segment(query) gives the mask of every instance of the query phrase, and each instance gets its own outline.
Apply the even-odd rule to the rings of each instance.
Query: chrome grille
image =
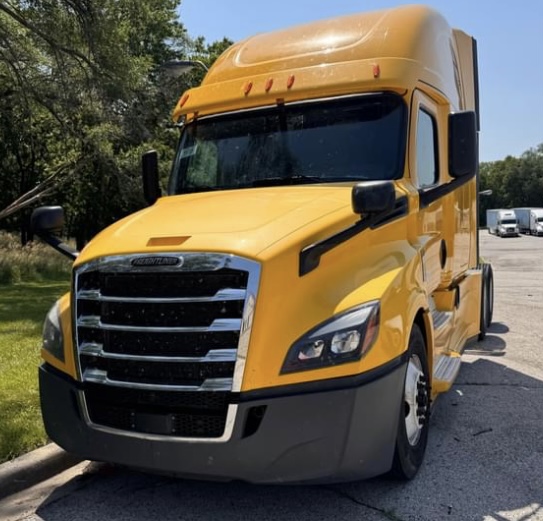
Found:
[[[124,257],[106,257],[79,267],[75,273],[74,312],[78,367],[84,385],[83,399],[88,421],[98,426],[142,433],[197,438],[224,438],[228,436],[229,405],[232,391],[240,390],[260,272],[258,263],[231,255],[189,253],[160,255],[159,260],[167,259],[162,265],[154,264],[156,255],[132,255]],[[208,402],[216,405],[207,407]]]

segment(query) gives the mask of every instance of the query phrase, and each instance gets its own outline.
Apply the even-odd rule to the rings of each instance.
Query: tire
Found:
[[[426,347],[424,338],[418,325],[414,324],[410,335],[408,351],[409,359],[404,381],[404,386],[393,463],[390,474],[393,478],[401,480],[410,480],[416,475],[422,464],[427,445],[429,425],[430,407],[430,389]]]
[[[482,277],[481,300],[480,325],[480,331],[478,337],[479,341],[483,340],[486,336],[487,331],[492,322],[494,293],[494,288],[492,267],[488,264],[482,264]]]
[[[493,317],[494,292],[493,270],[491,265],[487,263],[486,267],[488,272],[487,279],[487,311],[486,324],[487,330],[491,326]]]

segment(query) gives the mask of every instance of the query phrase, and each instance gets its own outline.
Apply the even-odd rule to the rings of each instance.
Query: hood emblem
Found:
[[[136,258],[131,261],[132,266],[139,267],[152,267],[173,266],[177,266],[181,267],[184,261],[183,257],[163,256],[146,256]]]

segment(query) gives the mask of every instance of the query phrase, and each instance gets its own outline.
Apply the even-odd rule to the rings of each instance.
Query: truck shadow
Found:
[[[90,464],[82,475],[56,490],[36,511],[43,521],[63,521],[67,518],[121,520],[159,519],[163,521],[218,519],[223,520],[270,519],[292,519],[298,521],[321,519],[405,520],[412,519],[433,521],[443,519],[475,521],[521,519],[543,519],[543,475],[538,469],[543,468],[543,437],[540,433],[543,416],[543,381],[509,368],[495,358],[479,358],[463,363],[457,382],[449,393],[440,398],[434,410],[426,459],[417,477],[412,482],[400,483],[382,477],[363,482],[316,486],[256,486],[243,483],[216,483],[189,481],[150,475],[103,464]]]
[[[506,324],[499,322],[493,322],[489,328],[485,339],[481,341],[475,340],[469,342],[464,351],[464,353],[472,355],[489,356],[504,356],[506,351],[506,342],[499,336],[509,332],[509,328]]]
[[[488,329],[488,333],[493,334],[504,334],[509,332],[509,327],[505,324],[502,322],[493,322]]]

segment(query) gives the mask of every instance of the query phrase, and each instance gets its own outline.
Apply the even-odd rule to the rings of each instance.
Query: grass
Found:
[[[69,277],[65,276],[64,280],[33,282],[25,282],[6,285],[0,285],[0,462],[6,461],[46,443],[47,439],[42,423],[39,401],[37,374],[40,358],[41,336],[43,321],[48,310],[57,298],[69,290]],[[5,253],[1,251],[0,258]]]
[[[57,279],[70,276],[71,263],[67,258],[47,245],[37,240],[29,243],[23,247],[15,235],[0,231],[0,284],[8,284],[27,281],[35,281]]]

